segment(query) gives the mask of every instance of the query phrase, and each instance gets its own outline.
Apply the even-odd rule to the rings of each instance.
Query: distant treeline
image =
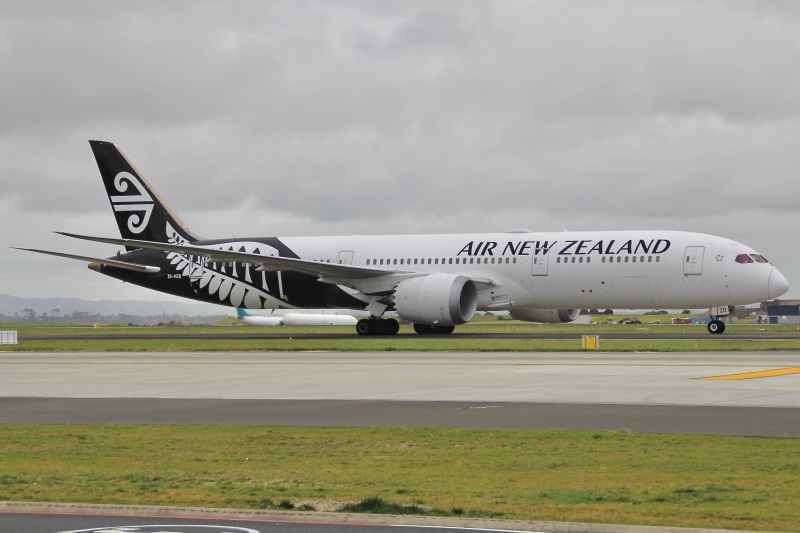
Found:
[[[136,325],[164,325],[187,324],[206,324],[219,322],[230,315],[217,315],[189,316],[177,314],[164,314],[147,316],[123,314],[124,313],[107,315],[82,311],[76,311],[62,314],[58,308],[54,309],[49,312],[37,313],[34,309],[27,308],[20,312],[15,312],[13,316],[0,314],[0,322],[11,323],[31,323],[54,324],[58,323],[79,324],[93,324],[97,323],[105,325],[119,324]]]

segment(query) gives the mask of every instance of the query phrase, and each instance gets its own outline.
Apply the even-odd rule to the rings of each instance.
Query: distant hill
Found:
[[[191,317],[212,317],[233,316],[233,309],[201,303],[166,301],[108,300],[95,301],[73,298],[24,298],[0,293],[0,315],[4,315],[7,319],[15,317],[23,317],[31,314],[31,310],[39,317],[46,316],[51,318],[60,317],[69,317],[75,314],[111,316],[168,317],[180,316]]]

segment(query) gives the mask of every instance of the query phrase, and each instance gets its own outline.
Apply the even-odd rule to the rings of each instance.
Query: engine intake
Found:
[[[573,322],[580,314],[580,309],[539,309],[524,307],[510,310],[511,316],[516,319],[525,321],[543,323],[560,323]]]
[[[472,319],[477,308],[477,287],[472,280],[464,276],[452,274],[435,273],[401,281],[395,289],[394,298],[394,308],[400,317],[418,324],[448,326],[464,324]]]

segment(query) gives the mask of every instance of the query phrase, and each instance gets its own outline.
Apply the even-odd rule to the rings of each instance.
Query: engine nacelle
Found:
[[[543,323],[560,323],[573,322],[580,314],[580,309],[538,309],[526,307],[513,309],[510,312],[511,316],[516,319],[525,321]]]
[[[395,289],[394,298],[394,308],[400,317],[418,324],[444,326],[450,326],[464,324],[472,319],[477,308],[477,287],[472,280],[464,276],[452,274],[435,273],[424,276],[416,277],[401,281]]]

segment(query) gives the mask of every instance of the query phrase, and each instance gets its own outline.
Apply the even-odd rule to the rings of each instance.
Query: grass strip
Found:
[[[84,325],[60,324],[0,323],[0,330],[17,330],[20,336],[31,335],[67,335],[81,337],[89,337],[101,335],[205,334],[224,336],[232,334],[240,335],[255,334],[339,334],[352,336],[355,330],[350,326],[291,326],[271,327],[232,325],[129,326],[123,325],[94,327]],[[636,333],[678,337],[688,334],[708,334],[706,326],[701,324],[641,324],[637,325],[597,323],[589,324],[543,324],[506,320],[489,320],[485,317],[478,317],[473,321],[457,327],[456,332],[460,334],[502,334],[506,335],[521,334],[547,335],[556,333],[589,334]],[[723,338],[739,336],[795,334],[800,330],[797,325],[733,324],[727,326]],[[415,335],[410,325],[403,325],[400,334]]]
[[[0,352],[51,351],[97,351],[120,352],[145,351],[205,352],[224,351],[345,351],[354,352],[372,351],[491,352],[571,352],[582,351],[581,339],[562,339],[510,338],[505,339],[467,338],[435,338],[412,335],[400,335],[389,337],[350,337],[317,339],[304,337],[272,339],[228,339],[224,337],[209,339],[172,339],[167,337],[160,339],[99,339],[85,338],[50,340],[44,339],[23,339],[16,345],[0,346]],[[684,352],[717,351],[800,351],[800,340],[745,340],[708,338],[700,340],[672,338],[642,339],[604,339],[600,336],[600,349],[587,351],[620,352]]]
[[[800,520],[800,483],[800,447],[797,440],[685,435],[648,435],[628,433],[437,429],[374,429],[166,426],[50,426],[0,425],[0,500],[227,507],[236,508],[316,508],[336,501],[355,505],[349,510],[408,509],[412,512],[521,519],[780,531],[796,531]]]
[[[743,351],[800,351],[800,341],[793,337],[798,328],[790,325],[762,325],[752,324],[730,325],[723,336],[708,335],[704,325],[677,325],[655,324],[638,325],[596,324],[533,324],[520,322],[489,320],[485,316],[476,321],[459,327],[458,332],[469,336],[420,336],[413,333],[410,326],[402,326],[400,335],[385,337],[355,337],[351,327],[248,327],[244,326],[94,327],[62,325],[0,324],[0,329],[17,330],[20,337],[19,345],[0,345],[0,351],[235,351],[455,351],[476,352],[499,351],[519,352],[530,351],[553,352],[578,351],[582,349],[580,339],[547,339],[548,334],[600,334],[600,351],[640,352]],[[651,335],[657,338],[625,339],[603,338],[603,334],[632,333]],[[758,337],[763,334],[786,335],[786,339],[738,339],[739,334]],[[169,335],[193,335],[213,335],[213,338],[170,338]],[[275,333],[283,338],[232,338]],[[35,338],[47,335],[58,335],[66,338],[52,339]],[[681,338],[698,334],[705,335],[701,340]],[[308,334],[325,334],[326,338],[309,338]],[[504,334],[506,338],[486,338],[492,334]],[[163,338],[144,338],[148,335],[163,335]],[[112,338],[95,338],[99,335]]]

